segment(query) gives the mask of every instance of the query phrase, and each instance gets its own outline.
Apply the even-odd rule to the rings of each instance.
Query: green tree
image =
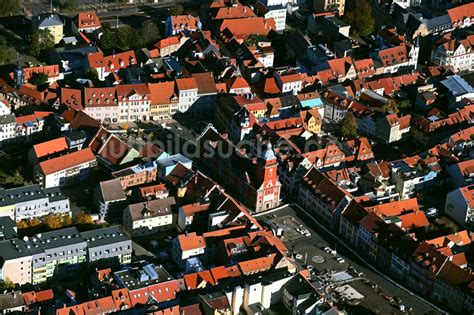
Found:
[[[75,8],[76,6],[76,0],[64,0],[60,1],[60,8],[66,10],[70,10]]]
[[[105,28],[104,31],[104,32],[100,39],[99,43],[102,49],[111,49],[116,47],[117,45],[116,35],[114,31],[113,30],[109,28]]]
[[[1,1],[0,10],[0,16],[14,15],[15,14],[19,13],[19,8],[20,8],[19,4],[19,0],[3,0]]]
[[[48,79],[48,75],[44,73],[35,73],[31,76],[30,83],[31,83],[37,86],[38,86],[42,85],[46,83]]]
[[[139,32],[135,29],[127,25],[122,27],[121,27],[116,30],[117,45],[116,45],[118,48],[122,50],[126,50],[142,48],[142,45],[143,41],[141,36]]]
[[[9,48],[6,41],[4,37],[0,36],[0,64],[4,64],[8,59],[9,52]]]
[[[390,99],[387,103],[382,106],[382,109],[386,112],[397,113],[399,112],[399,108],[397,103],[394,99]]]
[[[182,15],[184,13],[184,9],[182,5],[180,3],[176,3],[170,10],[170,14],[173,16]]]
[[[405,99],[397,102],[397,105],[398,109],[406,111],[410,110],[412,106],[410,101],[409,99]]]
[[[142,39],[144,45],[147,46],[156,43],[157,41],[160,37],[160,33],[158,28],[156,24],[151,20],[146,20],[142,25],[140,29],[140,35]]]
[[[351,25],[351,29],[354,34],[360,36],[365,36],[369,35],[374,32],[375,21],[372,15],[372,8],[370,3],[366,0],[355,0],[352,10],[346,13],[343,18],[345,22]]]
[[[74,224],[82,225],[89,224],[93,224],[94,222],[91,215],[83,212],[81,212],[74,216],[73,220]]]
[[[27,183],[23,177],[18,170],[11,175],[5,176],[0,179],[0,183],[1,181],[3,185],[10,186],[22,186],[26,184]]]
[[[46,50],[54,47],[54,38],[49,29],[44,29],[43,30],[39,30],[35,32],[31,35],[30,44],[30,52],[32,55],[37,57]]]
[[[353,138],[357,137],[357,122],[355,117],[353,113],[352,112],[348,112],[345,116],[338,124],[337,128],[338,132],[341,137],[349,138]]]
[[[14,284],[9,278],[7,278],[2,282],[0,284],[0,288],[3,290],[11,290],[16,288],[15,282]]]

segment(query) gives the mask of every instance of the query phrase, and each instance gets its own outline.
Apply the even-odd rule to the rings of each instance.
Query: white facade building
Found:
[[[466,71],[472,71],[474,68],[474,35],[469,35],[466,39],[458,41],[454,39],[443,37],[433,49],[431,55],[431,62],[440,66],[452,66],[455,72]]]

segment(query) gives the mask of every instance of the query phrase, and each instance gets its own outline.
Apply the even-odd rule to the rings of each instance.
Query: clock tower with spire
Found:
[[[257,160],[256,171],[257,179],[260,185],[257,191],[257,198],[256,211],[259,212],[278,206],[280,202],[280,195],[281,185],[278,179],[277,168],[277,159],[270,142],[267,142],[266,148],[261,157]]]

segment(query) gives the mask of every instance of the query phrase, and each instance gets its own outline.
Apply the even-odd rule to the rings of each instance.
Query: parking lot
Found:
[[[264,214],[257,217],[260,220],[264,222],[273,229],[277,228],[274,232],[281,232],[282,238],[290,253],[300,267],[305,266],[311,266],[317,271],[321,273],[330,273],[348,270],[355,277],[359,277],[367,280],[376,285],[378,291],[382,296],[385,295],[395,296],[400,299],[407,309],[413,309],[415,314],[425,314],[429,312],[432,314],[441,314],[437,310],[416,296],[400,288],[375,272],[372,269],[346,249],[345,246],[321,229],[315,224],[306,215],[289,206],[287,206],[268,214]],[[312,234],[309,236],[303,235],[296,230],[297,226],[300,229],[306,229]],[[344,262],[339,262],[336,258],[342,258]]]

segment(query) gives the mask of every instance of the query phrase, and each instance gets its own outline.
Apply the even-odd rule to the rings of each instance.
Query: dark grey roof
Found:
[[[0,241],[0,254],[1,252],[0,261],[0,266],[2,266],[4,262],[4,261],[8,260],[17,259],[23,257],[30,256],[30,252],[29,251],[26,247],[23,241],[22,241],[18,239],[12,239],[10,240]]]
[[[43,189],[44,193],[49,197],[50,202],[53,202],[63,200],[68,200],[68,197],[62,194],[61,189],[60,191],[59,187],[50,187],[52,188],[47,188]]]
[[[76,227],[67,228],[49,232],[38,234],[34,237],[28,239],[25,243],[28,246],[30,246],[30,250],[34,251],[34,248],[38,248],[40,251],[43,250],[55,248],[68,246],[76,244],[84,243],[86,245],[84,239],[80,236],[79,232]]]
[[[12,219],[8,216],[4,216],[6,217],[0,217],[0,239],[9,240],[7,239],[12,239],[17,237],[16,226]]]
[[[9,292],[1,294],[0,295],[0,311],[2,311],[20,307],[24,305],[24,302],[23,297],[21,291],[17,291]]]
[[[113,226],[89,231],[80,233],[81,237],[86,240],[89,248],[96,247],[119,242],[129,241],[129,237],[125,236],[119,226]]]
[[[152,200],[145,202],[133,204],[129,206],[132,221],[139,220],[149,217],[150,218],[165,215],[171,214],[171,207],[176,204],[174,197],[168,197],[168,198]]]
[[[48,188],[44,189],[37,185],[29,185],[31,186],[26,186],[4,190],[0,190],[0,206],[14,205],[15,204],[36,200],[44,198],[48,198],[52,202],[60,200],[65,200],[69,197],[64,196],[58,188]]]
[[[450,16],[447,14],[441,16],[435,17],[431,19],[426,20],[426,24],[429,31],[430,29],[430,31],[438,27],[451,24]]]
[[[39,185],[29,185],[31,186],[26,186],[15,188],[0,191],[0,206],[10,205],[18,203],[25,202],[42,198],[48,198],[44,192]]]

